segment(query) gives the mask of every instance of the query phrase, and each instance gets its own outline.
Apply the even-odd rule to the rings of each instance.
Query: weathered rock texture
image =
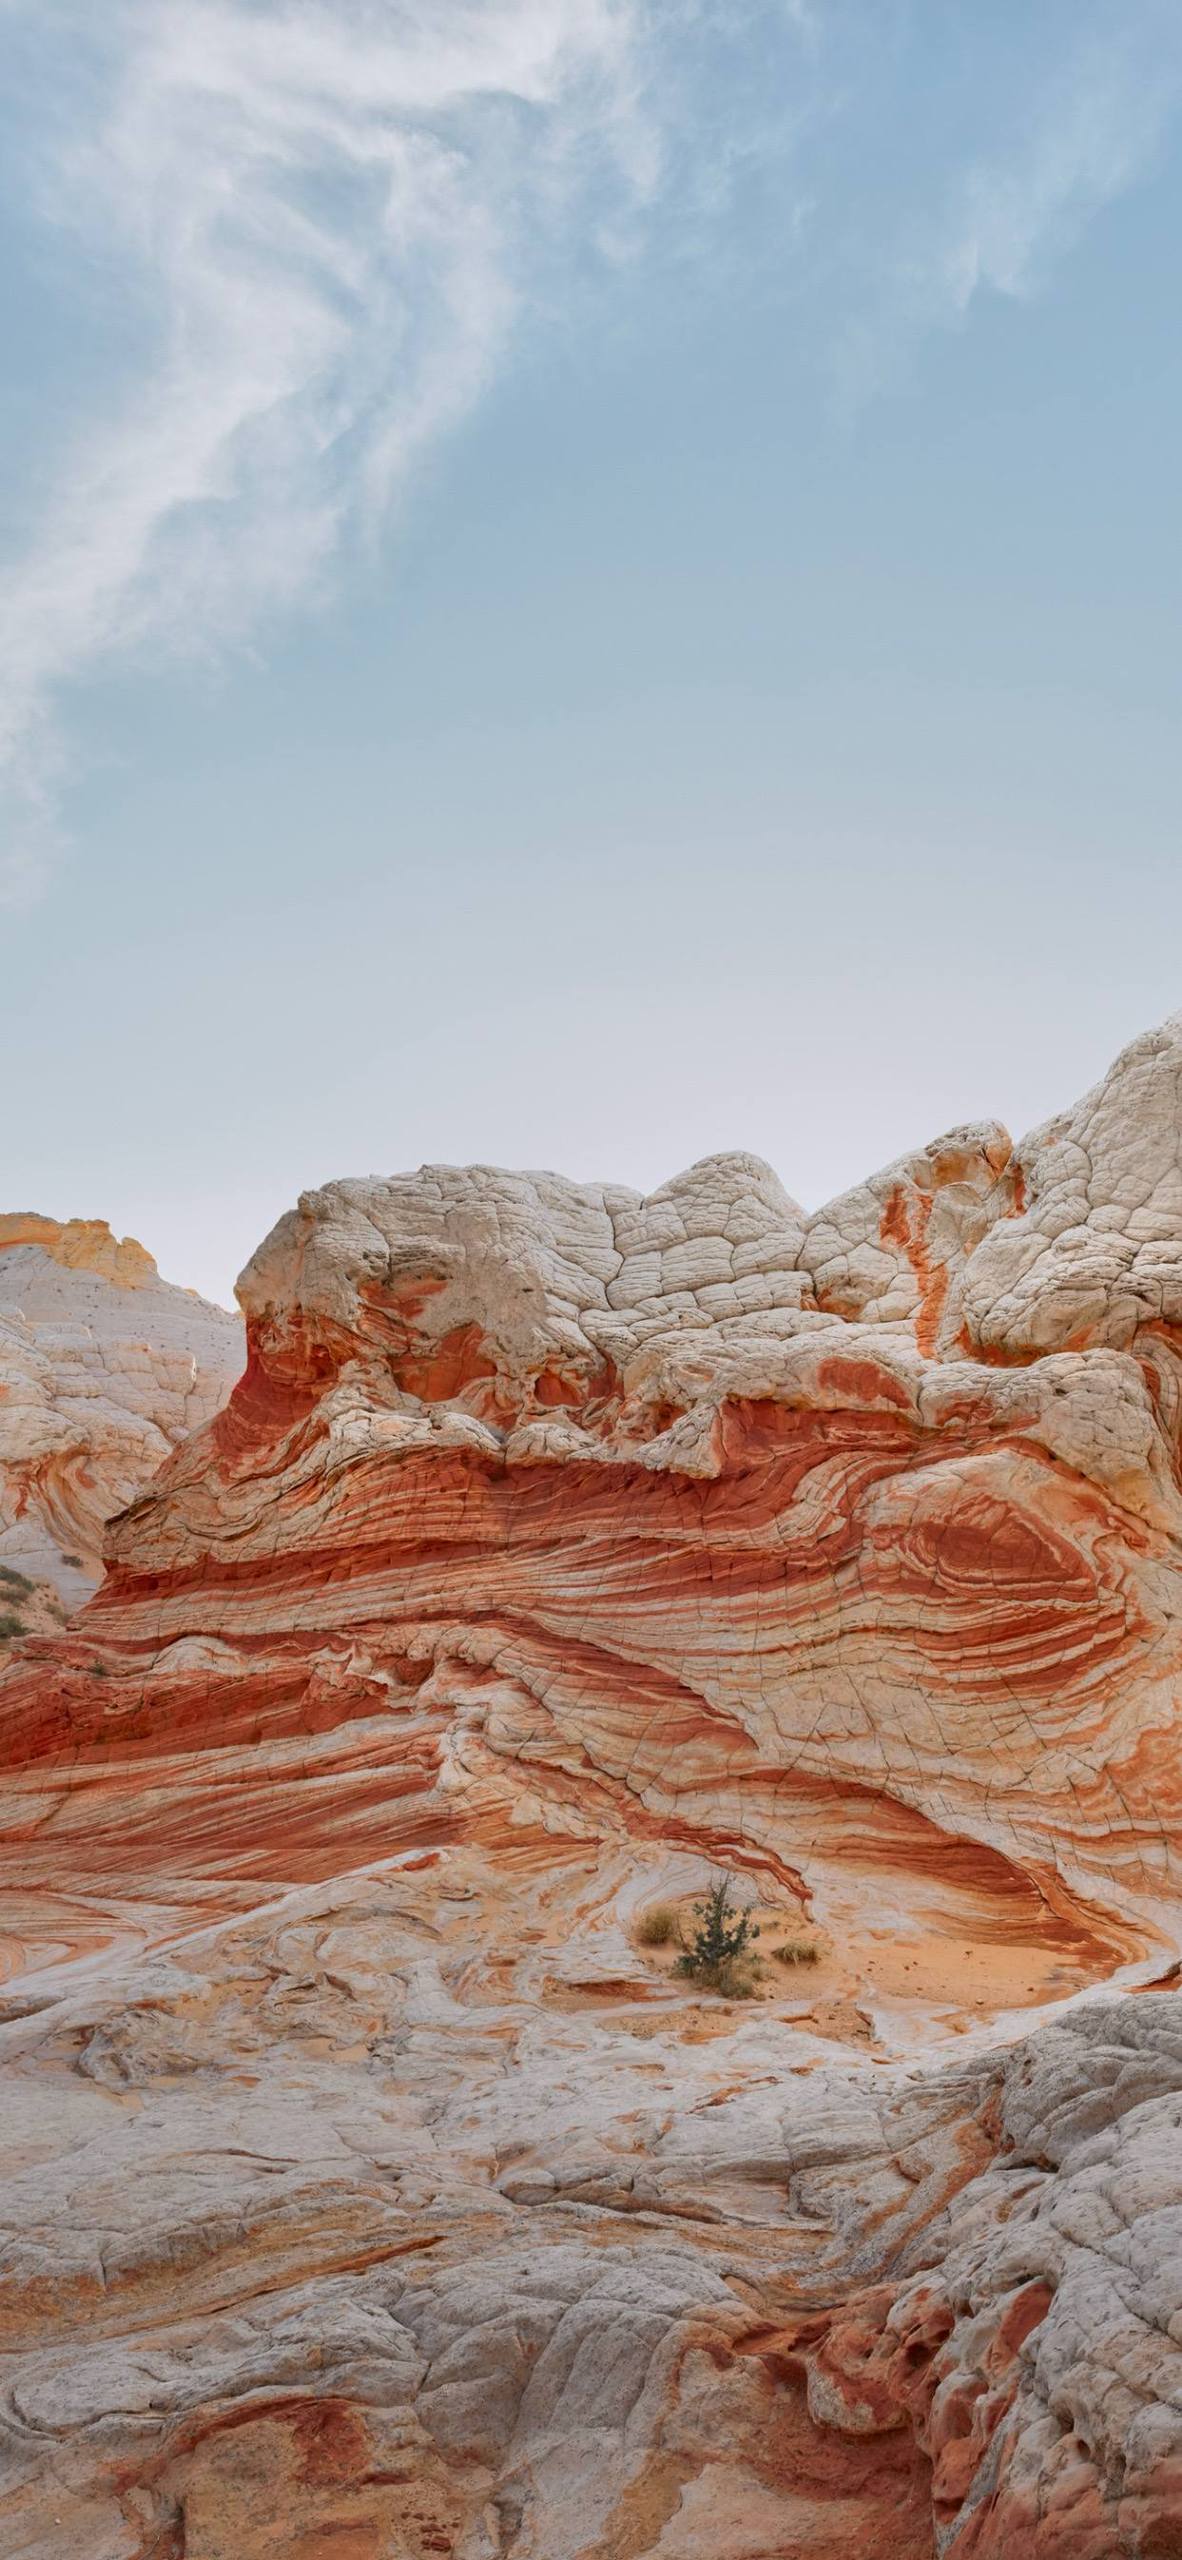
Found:
[[[0,1623],[20,1620],[28,1633],[44,1625],[49,1592],[76,1605],[100,1577],[105,1522],[141,1489],[181,1440],[211,1417],[242,1370],[244,1350],[240,1318],[160,1279],[153,1258],[133,1239],[116,1240],[103,1221],[55,1221],[30,1214],[0,1215]]]
[[[331,1185],[281,1222],[241,1280],[250,1358],[239,1389],[109,1531],[107,1580],[67,1633],[31,1642],[0,1683],[7,1847],[9,2118],[0,2549],[42,2560],[421,2560],[855,2560],[1092,2560],[1182,2553],[1182,2029],[1171,1989],[1113,2002],[1101,1982],[1174,1981],[1177,1955],[1182,1394],[1182,1021],[1137,1043],[1077,1110],[1015,1147],[994,1124],[954,1132],[808,1219],[754,1158],[712,1158],[650,1197],[483,1169]],[[685,1904],[715,1864],[739,1870],[761,1905],[765,1952],[802,1933],[820,1961],[766,1968],[750,2005],[701,1996],[636,1926],[652,1903]]]

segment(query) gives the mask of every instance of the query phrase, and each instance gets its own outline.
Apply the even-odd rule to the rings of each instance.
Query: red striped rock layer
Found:
[[[301,1873],[299,1810],[279,1821],[272,1786],[294,1742],[331,1744],[333,1820],[372,1818],[361,1853],[389,1844],[394,1808],[430,1838],[491,1817],[564,1829],[649,1830],[797,1874],[818,1850],[938,1870],[948,1835],[980,1843],[982,1869],[1005,1860],[1114,1913],[1146,1911],[1170,1890],[1161,1818],[1177,1781],[1143,1739],[1146,1697],[1167,1691],[1177,1662],[1160,1557],[1094,1488],[1063,1481],[1037,1452],[926,1440],[887,1414],[796,1415],[767,1405],[724,1416],[729,1462],[716,1479],[684,1478],[628,1464],[499,1467],[469,1452],[364,1461],[331,1478],[298,1466],[266,1487],[266,1509],[205,1560],[152,1574],[118,1565],[47,1676],[36,1660],[5,1684],[13,1760],[63,1763],[109,1792],[119,1766],[134,1796],[159,1784],[179,1753],[181,1795],[191,1801],[210,1755],[246,1752],[272,1817],[257,1849],[260,1874]],[[205,1855],[182,1805],[168,1867]],[[221,1852],[249,1825],[250,1769]]]
[[[805,1885],[822,1916],[855,1885],[908,1909],[955,1855],[977,1877],[985,1933],[1027,1897],[1117,1960],[1156,1932],[1174,1941],[1179,1797],[1178,1361],[1167,1272],[1179,1189],[1178,1026],[1137,1045],[1077,1113],[1016,1150],[995,1126],[953,1133],[807,1221],[756,1159],[713,1158],[650,1197],[480,1169],[330,1186],[282,1221],[242,1279],[251,1358],[233,1399],[116,1525],[105,1586],[65,1642],[35,1647],[0,1692],[7,1761],[32,1800],[28,1853],[49,1874],[62,1845],[112,1889],[147,1872],[204,1886],[296,1881],[407,1843],[531,1834],[665,1841]],[[990,1328],[987,1274],[1028,1330]],[[1080,1234],[1062,1226],[1069,1183],[1083,1184]],[[1054,1321],[1028,1274],[1044,1267]]]

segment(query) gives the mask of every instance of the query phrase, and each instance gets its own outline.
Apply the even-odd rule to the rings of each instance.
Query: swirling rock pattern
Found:
[[[67,1630],[29,1641],[2,1680],[12,2137],[5,2207],[2,2529],[36,2560],[385,2560],[822,2560],[879,2549],[905,2560],[1094,2560],[1182,2551],[1182,2046],[1170,1989],[1178,1954],[1182,1019],[1136,1043],[1077,1109],[1017,1146],[992,1122],[951,1132],[808,1218],[756,1158],[713,1157],[652,1195],[480,1168],[328,1185],[280,1222],[240,1281],[249,1355],[238,1389],[109,1528],[104,1584]],[[637,1920],[657,1900],[681,1911],[718,1864],[742,1875],[773,1950],[791,1926],[819,1960],[799,1974],[770,1960],[749,2005],[709,1999],[644,1947]]]

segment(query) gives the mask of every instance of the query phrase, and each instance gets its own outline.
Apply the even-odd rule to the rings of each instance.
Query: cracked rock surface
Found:
[[[754,1157],[712,1157],[650,1196],[481,1167],[327,1185],[282,1220],[242,1276],[247,1368],[230,1401],[152,1424],[175,1450],[108,1530],[106,1579],[69,1626],[32,1632],[1,1679],[3,2188],[0,2192],[0,2555],[15,2560],[855,2560],[1158,2560],[1182,2553],[1182,2027],[1177,2003],[1182,1392],[1182,1020],[1139,1040],[1080,1106],[1017,1145],[994,1122],[950,1132],[809,1217]],[[719,1999],[675,1970],[695,1895],[723,1867],[758,1908],[762,1968],[750,1999]],[[148,1374],[170,1377],[179,1334],[146,1323],[162,1290],[107,1236],[96,1269],[0,1229],[0,1275],[136,1297]]]

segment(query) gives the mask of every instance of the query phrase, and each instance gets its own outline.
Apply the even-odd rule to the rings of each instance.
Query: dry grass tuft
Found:
[[[786,1966],[813,1965],[819,1962],[821,1951],[815,1940],[791,1939],[776,1947],[772,1952],[776,1961]]]
[[[678,1936],[677,1915],[674,1909],[667,1905],[655,1905],[641,1915],[636,1932],[638,1944],[645,1947],[660,1947],[672,1943]]]

